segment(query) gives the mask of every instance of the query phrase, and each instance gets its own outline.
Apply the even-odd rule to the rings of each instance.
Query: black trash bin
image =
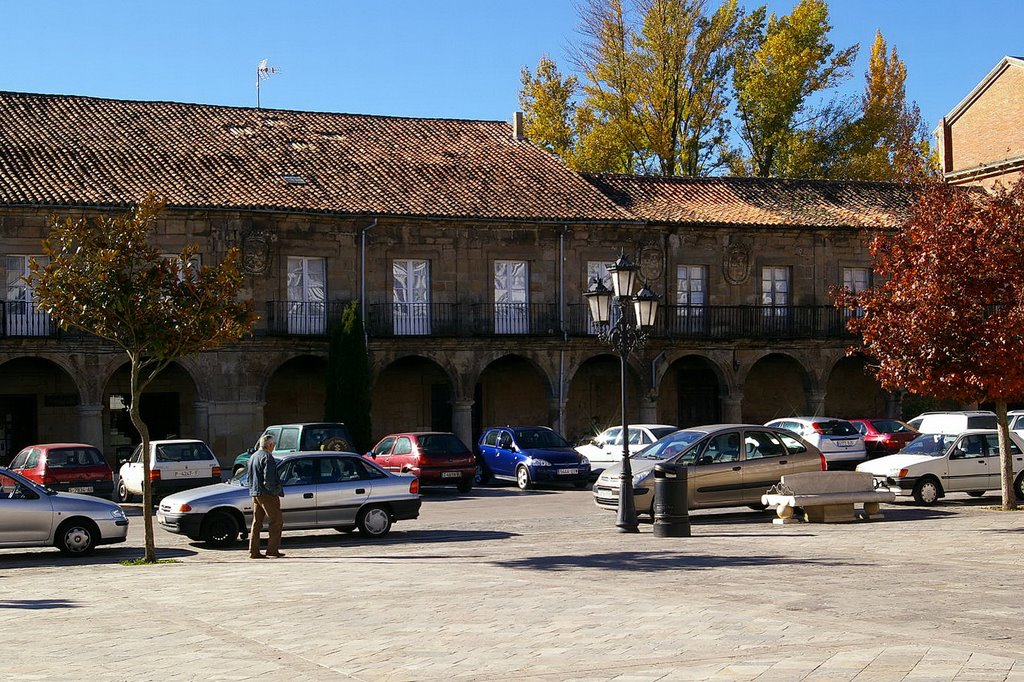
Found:
[[[687,466],[669,462],[656,464],[654,468],[653,532],[656,537],[689,537],[691,533],[688,512],[687,481]]]

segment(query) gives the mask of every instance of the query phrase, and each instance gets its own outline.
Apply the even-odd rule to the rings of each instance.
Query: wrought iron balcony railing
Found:
[[[267,301],[265,325],[267,336],[327,336],[331,324],[341,317],[344,308],[348,305],[348,301],[311,302],[289,301]]]

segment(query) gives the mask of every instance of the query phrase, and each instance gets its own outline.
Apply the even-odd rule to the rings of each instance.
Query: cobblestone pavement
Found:
[[[374,542],[330,532],[285,535],[285,559],[250,562],[243,546],[213,551],[157,529],[159,555],[178,563],[139,567],[123,567],[117,562],[140,555],[142,523],[135,506],[128,545],[102,548],[86,560],[65,560],[54,550],[0,550],[0,680],[130,680],[612,680],[623,682],[674,680],[956,681],[1024,680],[1020,545],[1024,535],[1024,513],[1002,513],[985,508],[998,500],[958,498],[932,509],[901,503],[884,507],[887,519],[867,524],[773,526],[768,515],[739,510],[692,514],[692,538],[657,538],[645,523],[639,535],[618,534],[612,514],[594,508],[588,490],[520,492],[501,488],[476,491],[469,497],[430,492],[419,520],[397,524],[387,540]]]

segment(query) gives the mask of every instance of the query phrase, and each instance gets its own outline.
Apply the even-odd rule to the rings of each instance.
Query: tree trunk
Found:
[[[999,448],[1000,452],[1001,491],[1002,497],[1002,509],[1010,511],[1018,508],[1014,487],[1013,461],[1010,452],[1010,443],[1007,412],[1007,404],[1005,400],[997,400],[995,403],[997,418]]]
[[[144,521],[145,535],[145,551],[143,560],[147,563],[156,563],[154,530],[152,514],[153,504],[152,484],[150,478],[150,456],[149,433],[148,428],[141,418],[140,410],[141,394],[140,379],[139,375],[141,358],[128,354],[131,361],[130,407],[129,412],[133,424],[140,434],[141,440],[141,459],[143,466],[142,484],[143,490],[142,515]]]

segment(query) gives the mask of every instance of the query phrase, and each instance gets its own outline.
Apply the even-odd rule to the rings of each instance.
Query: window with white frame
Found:
[[[323,334],[326,330],[326,259],[318,257],[289,256],[287,260],[287,318],[288,332],[294,334]]]
[[[679,265],[677,269],[677,298],[678,314],[682,317],[703,315],[706,300],[707,268],[702,265]]]
[[[761,291],[761,300],[765,316],[783,317],[787,314],[787,310],[790,303],[790,268],[785,266],[766,266],[762,268]]]
[[[187,277],[193,277],[201,266],[201,257],[198,253],[194,255],[187,261],[181,261],[181,254],[175,254],[167,253],[160,255],[167,260],[179,260],[179,280],[183,280]]]
[[[870,278],[871,272],[869,268],[859,267],[845,267],[843,270],[843,284],[844,288],[854,293],[858,293],[864,291],[870,287]],[[862,316],[863,309],[857,307],[856,311],[846,310],[845,313],[847,317],[854,316]]]
[[[430,296],[430,274],[429,261],[416,259],[396,259],[392,261],[393,289],[393,303],[394,333],[398,335],[425,335],[431,333]]]
[[[494,333],[499,334],[523,334],[529,332],[528,265],[527,261],[497,260],[494,263]]]
[[[33,258],[43,267],[49,263],[48,257],[40,255],[7,255],[4,259],[6,274],[5,334],[9,336],[47,336],[50,330],[50,318],[48,314],[37,309],[33,292],[26,279],[30,274],[29,263]]]

